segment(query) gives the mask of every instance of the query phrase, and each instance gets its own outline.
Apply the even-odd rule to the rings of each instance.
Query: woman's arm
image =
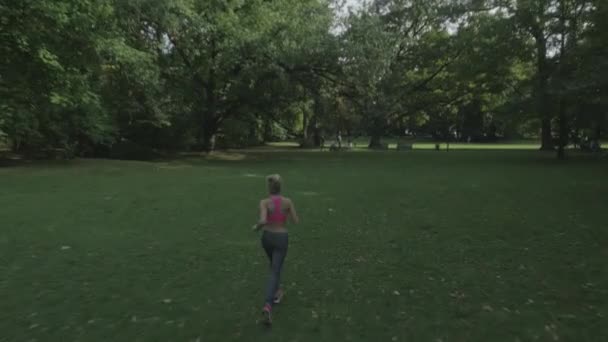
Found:
[[[259,206],[259,219],[258,223],[254,225],[252,229],[254,230],[258,230],[264,226],[267,222],[267,211],[266,204],[264,200],[261,200]]]
[[[299,218],[296,211],[295,206],[291,200],[289,202],[289,214],[293,223],[298,224],[299,222]]]

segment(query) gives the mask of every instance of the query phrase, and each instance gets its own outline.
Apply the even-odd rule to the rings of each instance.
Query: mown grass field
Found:
[[[516,140],[512,141],[508,141],[492,143],[481,143],[449,142],[449,149],[470,150],[538,150],[540,147],[540,142],[533,140]],[[412,148],[416,150],[434,150],[437,142],[441,150],[446,150],[447,146],[447,142],[439,142],[431,141],[427,139],[402,139],[391,137],[382,139],[383,143],[387,144],[389,149],[396,149],[399,142],[412,145]],[[354,150],[366,150],[369,143],[369,137],[359,137],[350,141],[354,144]],[[296,147],[300,144],[295,141],[288,141],[284,142],[277,142],[268,144],[273,148],[292,148]],[[327,148],[337,141],[334,137],[328,137],[325,143],[325,147]],[[347,147],[349,138],[343,138],[342,144]]]
[[[214,157],[157,162],[131,162],[90,160],[0,168],[0,341],[256,341],[438,341],[608,341],[608,161],[577,156],[563,162],[536,151],[413,151],[344,153],[251,152],[219,154]],[[289,253],[284,270],[285,300],[275,311],[275,325],[269,330],[256,324],[267,274],[265,257],[259,245],[259,235],[251,232],[259,199],[265,195],[264,175],[277,172],[285,178],[285,193],[294,199],[303,222],[291,228]]]

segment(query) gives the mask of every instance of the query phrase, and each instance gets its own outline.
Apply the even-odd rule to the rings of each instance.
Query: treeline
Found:
[[[370,147],[382,147],[381,136],[412,134],[447,140],[483,141],[534,136],[542,140],[542,149],[556,149],[562,157],[564,145],[600,140],[608,121],[608,2],[599,0],[373,0],[347,15],[337,16],[340,3],[320,0],[22,0],[0,2],[0,140],[16,153],[32,153],[58,149],[75,156],[135,157],[162,150],[205,150],[256,145],[265,141],[290,138],[299,140],[303,146],[314,146],[334,134],[371,136]]]

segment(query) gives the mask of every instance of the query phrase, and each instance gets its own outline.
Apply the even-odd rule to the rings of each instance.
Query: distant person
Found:
[[[269,197],[261,200],[259,206],[259,222],[253,226],[253,230],[256,231],[262,228],[263,232],[261,240],[262,246],[268,257],[270,264],[271,273],[266,287],[265,300],[262,312],[264,319],[264,323],[268,324],[272,324],[272,311],[273,305],[281,302],[284,292],[280,287],[280,276],[283,263],[287,254],[288,246],[288,233],[286,227],[287,220],[291,217],[291,221],[297,224],[299,221],[294,204],[290,199],[281,195],[281,178],[277,173],[266,178],[268,187]]]

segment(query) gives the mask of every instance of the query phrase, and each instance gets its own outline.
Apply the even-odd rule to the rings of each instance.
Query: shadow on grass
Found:
[[[268,162],[277,163],[289,163],[301,161],[321,162],[328,166],[339,165],[343,162],[351,160],[358,160],[363,162],[368,166],[376,166],[380,167],[382,163],[409,161],[415,164],[437,163],[440,167],[454,167],[465,164],[475,164],[496,163],[512,165],[533,164],[559,165],[563,166],[596,163],[608,163],[608,154],[605,150],[599,153],[592,153],[575,150],[569,150],[565,160],[557,160],[555,151],[541,151],[534,149],[494,148],[474,149],[453,149],[449,150],[417,149],[405,151],[389,150],[372,150],[365,148],[357,148],[345,151],[333,151],[314,149],[303,149],[296,147],[268,147],[237,150],[216,151],[211,153],[195,152],[166,154],[162,157],[146,161],[132,160],[81,158],[66,160],[36,160],[26,159],[13,155],[0,155],[0,169],[41,167],[46,168],[81,166],[99,167],[98,160],[109,166],[150,165],[160,170],[179,170],[194,167],[236,166],[257,165]]]

